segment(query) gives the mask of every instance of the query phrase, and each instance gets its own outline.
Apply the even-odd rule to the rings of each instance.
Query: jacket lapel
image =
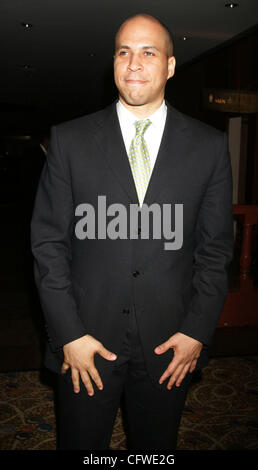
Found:
[[[185,120],[182,115],[182,114],[175,110],[170,104],[166,102],[167,106],[167,115],[166,122],[159,150],[156,160],[145,196],[144,203],[149,205],[155,202],[159,192],[168,185],[172,186],[173,180],[173,175],[177,174],[178,166],[182,164],[182,155],[184,150],[183,148],[185,141],[185,135],[182,135],[185,128]]]
[[[167,117],[160,147],[145,196],[144,203],[150,205],[155,201],[159,192],[167,185],[171,185],[173,177],[173,170],[177,169],[178,165],[182,165],[182,156],[184,141],[182,137],[182,132],[186,127],[184,118],[182,114],[174,109],[168,102],[167,104]],[[105,109],[102,120],[97,131],[94,136],[103,158],[112,170],[124,191],[126,192],[131,203],[138,204],[138,198],[129,161],[123,139],[116,110],[116,104],[114,103]]]
[[[116,110],[116,104],[114,103],[105,110],[106,113],[104,121],[95,135],[95,139],[103,157],[115,175],[121,186],[126,193],[132,203],[137,204],[138,202],[138,198],[130,165],[123,139]]]

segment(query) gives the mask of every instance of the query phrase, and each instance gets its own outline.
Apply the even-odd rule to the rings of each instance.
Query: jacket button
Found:
[[[128,309],[123,309],[123,314],[127,314],[126,315],[130,313],[130,310]]]
[[[140,272],[136,270],[137,271],[135,271],[132,273],[133,277],[136,277],[140,275]]]

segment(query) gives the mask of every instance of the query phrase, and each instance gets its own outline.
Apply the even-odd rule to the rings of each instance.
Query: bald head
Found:
[[[161,105],[164,99],[165,87],[168,79],[174,75],[176,59],[172,54],[171,43],[164,27],[157,19],[147,15],[135,15],[124,22],[121,26],[116,36],[116,48],[114,58],[114,78],[119,94],[120,101],[130,110],[136,115],[140,117],[149,116],[157,110]]]
[[[146,14],[138,14],[130,17],[122,23],[119,29],[116,34],[115,39],[115,41],[116,45],[120,34],[125,26],[129,23],[141,18],[157,24],[161,27],[161,30],[163,30],[164,36],[164,40],[166,44],[167,55],[168,57],[172,57],[174,52],[174,47],[173,43],[172,36],[168,28],[160,21],[156,18],[150,15]]]

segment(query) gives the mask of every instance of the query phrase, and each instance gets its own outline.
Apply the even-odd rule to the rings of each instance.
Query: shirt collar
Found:
[[[139,118],[138,118],[125,107],[119,99],[116,105],[117,112],[119,119],[122,122],[126,122],[128,126],[129,124],[134,125],[135,121],[139,120]],[[153,114],[149,116],[144,119],[150,119],[151,123],[156,127],[156,126],[160,125],[161,120],[166,118],[167,108],[166,104],[164,99],[161,105]]]

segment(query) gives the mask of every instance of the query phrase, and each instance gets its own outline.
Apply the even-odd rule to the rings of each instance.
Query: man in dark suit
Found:
[[[114,74],[120,100],[102,111],[67,122],[52,128],[50,147],[39,185],[32,221],[32,249],[35,259],[35,276],[45,317],[49,340],[47,345],[45,365],[57,373],[59,394],[58,449],[108,449],[120,398],[124,399],[129,449],[170,449],[176,446],[178,428],[192,373],[207,364],[207,351],[227,294],[227,268],[232,258],[233,246],[232,184],[230,161],[225,134],[177,111],[163,100],[166,82],[174,74],[175,62],[171,37],[166,27],[149,15],[137,15],[124,22],[117,33],[114,63]],[[171,208],[171,229],[181,227],[181,240],[171,248],[165,249],[166,236],[141,237],[141,229],[146,229],[144,219],[131,222],[130,211],[138,202],[141,207]],[[106,227],[124,207],[123,225],[132,225],[129,238]],[[176,216],[176,205],[182,209],[181,217]]]

